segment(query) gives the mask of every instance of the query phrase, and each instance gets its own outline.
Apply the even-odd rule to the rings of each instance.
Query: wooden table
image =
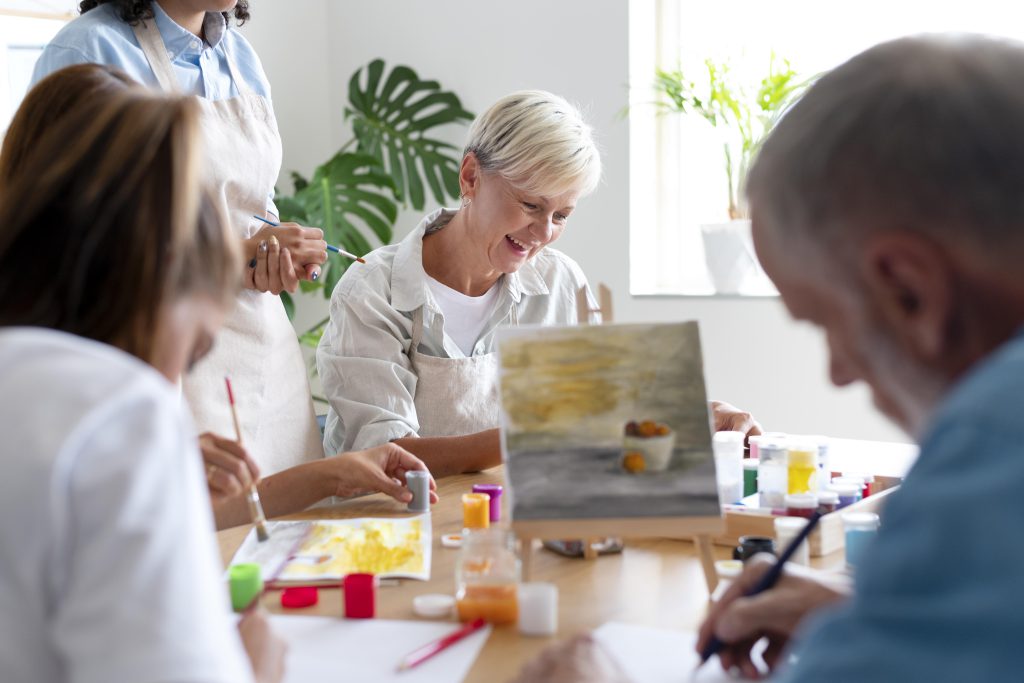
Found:
[[[471,683],[507,680],[518,671],[521,665],[555,640],[595,628],[610,620],[679,629],[695,629],[699,624],[709,599],[704,577],[692,542],[662,539],[628,540],[622,554],[602,556],[593,561],[562,557],[547,551],[536,552],[532,580],[552,582],[559,588],[559,629],[556,638],[521,637],[514,626],[496,627],[465,680]],[[462,531],[461,493],[469,492],[474,483],[504,483],[502,467],[475,474],[445,478],[438,483],[441,500],[432,510],[434,548],[430,581],[403,580],[399,585],[379,588],[377,616],[389,619],[417,619],[412,610],[412,598],[423,593],[454,593],[454,569],[458,551],[441,547],[440,536]],[[284,519],[312,519],[407,515],[406,507],[383,495],[377,494],[288,516]],[[318,606],[288,613],[340,616],[342,612],[340,589],[322,589]],[[226,566],[250,528],[245,526],[221,531],[218,535],[221,554]],[[263,597],[263,606],[271,612],[280,612],[280,591],[272,591]],[[732,556],[728,548],[716,547],[716,560]],[[503,506],[503,519],[507,518],[507,506]]]

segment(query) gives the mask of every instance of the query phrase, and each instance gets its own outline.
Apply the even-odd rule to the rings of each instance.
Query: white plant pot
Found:
[[[752,286],[761,281],[764,277],[754,251],[751,234],[751,222],[746,219],[738,219],[723,223],[705,224],[701,225],[705,257],[711,281],[717,294],[738,294],[746,292]]]

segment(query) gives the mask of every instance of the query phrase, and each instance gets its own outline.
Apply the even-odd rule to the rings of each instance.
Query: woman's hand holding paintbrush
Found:
[[[215,508],[225,502],[248,491],[252,484],[260,479],[260,470],[243,445],[237,441],[210,433],[205,433],[199,436],[200,449],[206,468],[207,479],[211,500]]]
[[[262,542],[270,539],[265,516],[255,480],[250,483],[247,495],[252,521],[255,527],[257,539]],[[238,417],[234,393],[229,377],[224,377],[230,409],[238,444],[242,444],[242,435]]]
[[[747,595],[775,567],[776,561],[766,555],[749,559],[744,570],[719,601],[712,606],[699,632],[697,651],[703,654],[716,637],[723,644],[717,653],[724,670],[738,668],[745,678],[761,678],[751,656],[754,645],[763,637],[769,643],[762,655],[769,668],[774,670],[791,637],[804,618],[822,608],[842,601],[850,595],[849,581],[844,577],[821,573],[809,568],[790,565],[780,576],[772,588],[756,595]]]
[[[257,217],[266,224],[244,243],[243,250],[247,262],[245,286],[250,289],[278,294],[282,291],[294,292],[297,288],[299,280],[316,281],[319,277],[322,264],[326,261],[328,246],[323,239],[323,232],[318,228],[303,227],[296,223],[276,223]]]

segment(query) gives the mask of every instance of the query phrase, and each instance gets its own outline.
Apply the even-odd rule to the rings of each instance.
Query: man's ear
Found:
[[[875,314],[907,349],[923,361],[930,364],[938,361],[949,352],[951,322],[954,315],[954,275],[952,265],[944,251],[925,237],[911,233],[889,233],[869,237],[862,251],[861,275],[866,288],[868,304],[874,308]]]

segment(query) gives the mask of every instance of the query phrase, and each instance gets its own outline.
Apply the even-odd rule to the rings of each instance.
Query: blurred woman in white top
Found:
[[[207,351],[237,291],[241,277],[238,248],[213,200],[201,192],[197,104],[189,98],[150,94],[111,68],[81,64],[49,75],[29,94],[12,123],[0,155],[0,353],[0,425],[3,472],[0,478],[0,670],[4,683],[39,681],[147,681],[204,682],[280,681],[284,649],[259,612],[250,612],[236,625],[230,615],[197,441],[174,382]],[[388,479],[423,464],[392,446],[403,468],[380,471]],[[51,110],[40,126],[40,110]]]
[[[436,477],[500,465],[498,377],[496,330],[503,325],[576,323],[578,290],[589,293],[583,272],[571,258],[549,246],[562,234],[579,201],[598,186],[602,162],[590,128],[577,109],[562,98],[544,91],[521,91],[500,99],[472,123],[459,174],[462,203],[458,209],[439,209],[426,217],[402,242],[371,252],[364,267],[348,269],[332,295],[330,320],[317,351],[318,371],[330,405],[325,434],[327,452],[364,448],[394,441],[422,458]],[[750,416],[724,404],[713,405],[717,428],[758,431]]]

